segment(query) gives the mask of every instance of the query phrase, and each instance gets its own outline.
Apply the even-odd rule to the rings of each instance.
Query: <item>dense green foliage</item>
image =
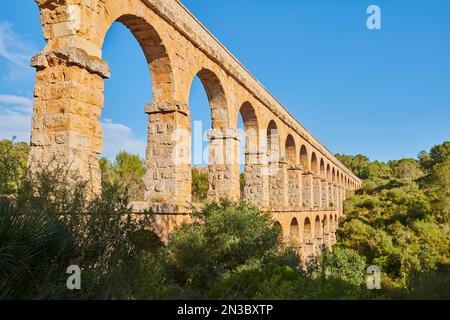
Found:
[[[403,288],[412,292],[422,273],[433,279],[442,276],[442,280],[449,287],[448,265],[450,261],[450,219],[450,141],[443,144],[433,147],[429,153],[421,152],[417,160],[407,159],[385,163],[371,161],[360,155],[355,157],[338,155],[341,161],[365,180],[361,190],[345,204],[346,217],[341,222],[341,227],[338,232],[339,246],[356,250],[371,264],[380,266],[384,273],[386,286]]]
[[[18,143],[8,140],[2,140],[0,143],[0,195],[10,195],[15,193],[24,177],[26,172],[29,150],[28,144],[22,142]]]
[[[133,219],[128,208],[127,192],[112,185],[104,185],[102,195],[87,202],[84,196],[86,189],[84,183],[69,184],[65,178],[67,174],[59,172],[43,172],[38,175],[25,180],[19,189],[15,200],[2,199],[0,205],[0,298],[40,299],[57,298],[132,298],[136,285],[139,281],[138,272],[143,251],[147,250],[157,240],[145,228],[150,222],[150,217],[137,221]],[[83,291],[69,291],[66,287],[66,268],[73,264],[78,265],[83,271]],[[89,215],[82,214],[89,211]]]
[[[145,174],[145,163],[138,155],[134,155],[121,150],[116,156],[116,157],[113,163],[106,158],[102,157],[99,161],[102,177],[103,184],[120,184],[128,190],[130,200],[135,201],[144,201],[144,183],[143,179]]]
[[[31,176],[26,174],[27,145],[5,141],[0,144],[0,158],[8,162],[0,167],[1,186],[0,199],[0,299],[335,299],[450,298],[449,235],[450,143],[445,143],[419,155],[418,159],[404,159],[387,163],[371,162],[363,155],[338,157],[364,180],[363,188],[345,202],[345,216],[340,222],[337,245],[330,251],[326,249],[304,271],[293,250],[281,241],[278,228],[269,216],[246,204],[235,204],[225,200],[218,203],[208,203],[193,215],[193,223],[183,226],[173,234],[169,243],[164,246],[150,230],[153,220],[151,212],[137,219],[129,211],[129,201],[139,199],[145,170],[139,157],[122,152],[113,163],[101,158],[103,190],[100,196],[86,199],[86,183],[60,169]],[[383,272],[382,290],[368,291],[365,286],[366,267],[378,264]],[[71,291],[66,288],[67,266],[76,264],[82,269],[82,289]],[[199,202],[207,198],[208,174],[193,173],[193,189]]]
[[[201,172],[193,168],[192,173],[192,192],[191,190],[192,197],[192,201],[195,203],[200,203],[206,201],[208,192],[209,185],[208,178],[208,173],[204,172]]]

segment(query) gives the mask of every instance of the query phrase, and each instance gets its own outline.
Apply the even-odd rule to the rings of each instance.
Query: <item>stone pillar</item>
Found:
[[[213,129],[208,132],[208,137],[210,141],[209,158],[208,173],[209,171],[209,183],[208,196],[209,200],[219,200],[222,198],[226,198],[232,201],[238,201],[240,198],[240,176],[239,153],[239,143],[241,139],[239,132],[235,129]]]
[[[341,214],[345,213],[344,212],[344,201],[346,200],[345,197],[345,188],[341,186],[340,188],[341,200]]]
[[[331,246],[331,232],[330,234],[329,224],[323,228],[323,244],[327,246],[329,249]]]
[[[187,103],[177,102],[155,102],[147,104],[145,110],[148,115],[148,142],[146,156],[146,167],[147,169],[144,181],[145,183],[145,200],[149,202],[169,204],[179,206],[187,206],[191,201],[191,134],[188,107]]]
[[[308,172],[304,172],[303,174],[302,181],[302,194],[303,208],[307,210],[311,210],[313,207],[313,174]]]
[[[35,171],[43,169],[62,168],[76,174],[81,178],[87,181],[91,191],[95,194],[101,193],[101,175],[97,156],[102,152],[102,131],[100,125],[100,115],[103,105],[104,78],[109,77],[109,68],[107,63],[99,58],[88,55],[84,50],[76,48],[65,48],[52,51],[44,51],[32,58],[31,65],[36,68],[36,82],[34,94],[34,108],[31,133],[30,170]]]
[[[334,210],[336,209],[336,205],[334,197],[334,184],[332,182],[328,182],[328,197],[329,201],[328,206],[329,208]],[[331,207],[330,203],[334,204]]]
[[[245,156],[245,169],[244,178],[245,182],[244,189],[244,200],[260,208],[269,208],[269,176],[267,172],[267,153],[246,151]]]
[[[300,208],[303,206],[302,203],[302,171],[301,167],[296,166],[292,166],[288,168],[288,177],[289,181],[288,186],[289,206],[295,208]]]
[[[334,196],[335,210],[340,210],[339,191],[339,187],[336,185],[334,185],[333,188]]]
[[[321,190],[322,204],[321,206],[323,210],[327,210],[329,206],[329,198],[328,187],[328,183],[326,179],[322,179],[321,182]]]
[[[317,176],[314,176],[313,179],[313,205],[314,209],[320,209],[321,207],[322,202],[321,197],[322,199],[321,193],[322,189],[321,184],[321,178]]]
[[[270,170],[269,175],[269,189],[270,207],[275,208],[284,208],[288,207],[289,200],[288,197],[288,173],[287,171],[288,165],[285,159],[280,159],[280,161],[276,162],[269,163]]]
[[[329,238],[330,246],[334,246],[332,245],[336,244],[336,235],[337,221],[333,220],[333,223],[330,223],[330,227],[329,225],[330,230],[330,234]]]

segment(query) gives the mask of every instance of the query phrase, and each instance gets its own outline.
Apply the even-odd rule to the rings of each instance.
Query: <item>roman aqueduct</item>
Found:
[[[144,106],[148,123],[147,172],[145,179],[145,203],[159,213],[160,233],[163,237],[187,217],[188,205],[191,201],[191,174],[189,93],[192,80],[198,75],[207,93],[212,114],[212,128],[210,132],[209,199],[225,197],[237,201],[241,196],[239,180],[240,170],[238,151],[240,136],[237,130],[239,112],[244,122],[246,143],[244,200],[272,213],[275,221],[280,224],[284,237],[297,247],[302,254],[308,256],[314,253],[319,244],[333,245],[335,238],[335,231],[345,198],[361,185],[361,181],[341,163],[277,101],[219,42],[178,0],[35,0],[39,6],[44,37],[47,41],[45,49],[32,59],[32,66],[37,68],[31,143],[31,165],[37,168],[55,162],[68,165],[91,181],[93,190],[99,190],[100,172],[97,158],[102,151],[102,133],[100,121],[104,97],[104,79],[110,77],[108,64],[102,60],[102,48],[105,35],[113,23],[118,21],[128,27],[141,46],[147,60],[152,80],[153,101]]]

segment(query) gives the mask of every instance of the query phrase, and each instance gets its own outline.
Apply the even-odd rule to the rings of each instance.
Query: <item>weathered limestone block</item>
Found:
[[[320,209],[322,204],[322,202],[321,197],[322,199],[321,192],[322,189],[321,184],[321,178],[316,176],[314,176],[313,179],[313,203],[314,209]]]
[[[339,186],[335,185],[333,187],[334,200],[335,206],[335,210],[340,210],[340,206],[341,204],[339,198]]]
[[[335,209],[336,207],[336,205],[334,195],[334,184],[332,182],[328,182],[328,197],[329,201],[328,206],[329,207],[332,209]]]
[[[54,65],[55,60],[61,60],[65,62],[67,66],[74,65],[87,70],[92,73],[100,75],[103,78],[110,78],[110,72],[108,63],[96,57],[88,55],[84,50],[77,48],[62,48],[60,49],[55,49],[54,51],[46,52],[42,52],[32,58],[31,62],[31,66],[32,66],[39,70]]]
[[[269,207],[269,177],[267,174],[267,157],[265,152],[253,152],[247,151],[245,154],[245,167],[244,178],[245,182],[244,189],[244,201],[252,204],[260,208],[265,208]]]
[[[288,165],[284,158],[279,160],[281,161],[268,164],[275,169],[270,171],[272,171],[269,177],[270,193],[270,206],[273,208],[283,208],[287,207],[289,202],[288,195],[288,176],[287,169]]]
[[[326,179],[322,179],[321,182],[321,207],[324,211],[325,210],[327,209],[329,205],[328,190],[328,182]]]
[[[240,181],[239,152],[239,143],[241,139],[239,132],[235,129],[214,129],[207,133],[210,141],[208,172],[209,170],[209,181],[208,198],[212,200],[218,200],[221,198],[226,198],[237,202],[240,198]]]
[[[306,210],[311,210],[313,207],[313,201],[314,203],[313,196],[313,174],[309,172],[305,172],[303,173],[302,182],[302,194],[303,208]]]
[[[344,210],[345,193],[345,188],[341,186],[340,188],[339,186],[340,190],[340,213],[343,214]]]
[[[291,167],[288,168],[289,187],[288,185],[289,206],[296,208],[302,208],[302,178],[303,170],[298,166]]]
[[[44,52],[34,57],[31,64],[37,69],[34,96],[34,112],[32,122],[30,165],[32,172],[45,168],[61,167],[71,171],[80,178],[90,182],[90,189],[97,193],[100,189],[100,171],[98,163],[98,156],[101,150],[102,131],[100,127],[99,119],[103,103],[103,79],[109,75],[109,68],[107,63],[97,58],[91,57],[81,50],[71,48],[57,50],[50,52]]]
[[[191,162],[190,143],[191,139],[190,122],[189,117],[186,112],[188,105],[175,101],[173,102],[156,102],[146,105],[145,109],[148,114],[148,139],[146,159],[146,165],[147,169],[144,181],[145,183],[145,197],[146,201],[160,203],[166,203],[182,206],[187,206],[191,201]]]

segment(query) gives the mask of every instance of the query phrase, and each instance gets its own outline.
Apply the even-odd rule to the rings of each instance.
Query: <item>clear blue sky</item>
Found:
[[[314,135],[334,153],[365,154],[372,159],[385,160],[416,156],[418,152],[450,138],[450,0],[411,1],[407,0],[347,0],[343,1],[331,0],[184,0],[183,2],[193,13]],[[102,122],[105,134],[105,154],[111,157],[119,148],[143,154],[145,150],[146,120],[143,110],[145,103],[151,101],[150,78],[144,57],[137,43],[124,27],[116,23],[108,33],[104,49],[104,59],[110,63],[112,78],[106,82],[106,96]],[[20,139],[28,139],[29,131],[30,105],[34,81],[34,70],[28,67],[28,58],[44,47],[37,6],[32,0],[7,1],[0,12],[0,138],[9,138],[14,134]],[[205,126],[210,125],[207,101],[200,83],[195,80],[190,98],[192,119],[204,121]],[[366,10],[369,4],[378,4],[382,11],[382,31],[371,31],[366,28]]]

